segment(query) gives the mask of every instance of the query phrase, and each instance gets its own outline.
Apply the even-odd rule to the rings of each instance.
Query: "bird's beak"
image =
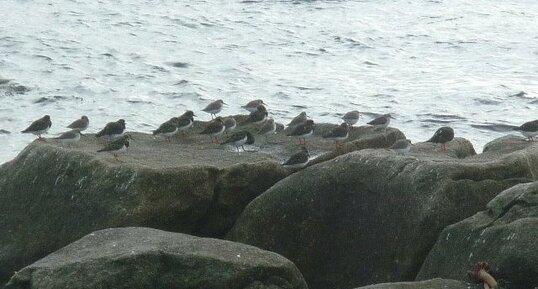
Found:
[[[229,105],[227,103],[223,102],[224,105]]]
[[[390,117],[390,118],[395,119],[397,119],[391,116]]]
[[[197,117],[197,115],[194,114],[192,115]]]

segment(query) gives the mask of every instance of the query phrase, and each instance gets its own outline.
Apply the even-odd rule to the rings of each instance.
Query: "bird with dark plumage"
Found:
[[[250,132],[246,131],[241,131],[234,133],[231,135],[223,142],[220,144],[223,145],[230,144],[235,146],[237,150],[238,153],[239,151],[239,147],[241,147],[245,152],[244,146],[245,144],[249,145],[254,144],[255,140],[253,135]]]
[[[193,126],[194,122],[194,116],[196,116],[193,112],[193,111],[188,110],[180,116],[178,117],[178,121],[177,128],[178,126],[178,131],[181,131],[183,135],[187,129]]]
[[[301,112],[300,114],[293,118],[287,126],[290,127],[292,127],[303,123],[307,121],[308,118],[306,112]]]
[[[341,125],[334,128],[328,133],[324,135],[323,134],[323,138],[334,140],[337,150],[340,145],[341,147],[341,143],[347,139],[349,135],[349,125],[345,122],[341,124]]]
[[[412,145],[410,140],[406,139],[400,139],[396,141],[390,148],[398,154],[401,155],[406,155],[408,154],[410,150]]]
[[[528,138],[529,141],[534,141],[534,137],[538,135],[538,120],[533,120],[535,121],[530,121],[525,123],[518,127],[514,128],[514,130],[520,131],[521,134]]]
[[[35,135],[37,135],[39,140],[43,140],[42,136],[40,135],[47,133],[47,132],[50,128],[52,124],[51,120],[49,115],[46,115],[41,118],[31,123],[29,127],[22,131],[20,132],[23,133],[31,133]]]
[[[353,111],[347,112],[342,118],[345,123],[346,123],[351,127],[357,123],[360,117],[360,115],[359,111],[355,110]]]
[[[69,126],[68,124],[67,128],[71,128],[73,130],[78,130],[79,132],[79,133],[87,129],[89,125],[89,120],[87,116],[83,115],[80,119],[73,121]]]
[[[219,143],[218,136],[224,132],[225,128],[224,123],[221,117],[216,117],[213,121],[209,122],[205,129],[201,132],[199,133],[201,134],[205,134],[210,136],[211,138],[211,142],[214,143]]]
[[[257,111],[257,107],[260,105],[264,105],[266,106],[268,105],[264,103],[263,100],[259,99],[258,99],[251,101],[245,105],[244,106],[240,106],[250,112],[253,112]]]
[[[62,133],[60,136],[53,138],[54,139],[59,141],[63,144],[69,146],[73,145],[79,142],[79,141],[81,137],[80,131],[75,129],[67,132]]]
[[[227,104],[221,99],[219,99],[209,104],[203,109],[201,110],[207,113],[210,113],[212,117],[212,119],[221,111],[224,104]]]
[[[119,119],[119,120],[115,122],[111,122],[107,123],[103,129],[96,134],[96,137],[104,137],[108,140],[110,141],[115,140],[123,136],[123,133],[126,127],[125,120],[123,119]]]
[[[296,169],[302,168],[306,166],[308,164],[309,160],[309,153],[306,147],[305,146],[301,146],[301,150],[298,152],[292,155],[287,161],[282,164],[285,168]]]
[[[178,130],[179,118],[177,117],[173,117],[159,126],[156,130],[153,131],[153,135],[156,136],[160,136],[164,137],[168,142],[172,141],[169,139],[176,134],[177,134]]]
[[[252,123],[256,125],[263,123],[267,119],[268,113],[264,105],[259,105],[256,111],[250,113],[248,118],[246,122],[248,123]]]
[[[385,114],[381,116],[376,118],[369,122],[368,123],[368,124],[373,126],[377,129],[385,129],[385,133],[386,131],[387,126],[388,127],[390,123],[390,119],[395,119],[389,114]]]
[[[228,137],[229,133],[229,132],[233,131],[237,126],[237,122],[234,117],[228,117],[223,120],[225,128],[225,132]]]
[[[274,119],[270,118],[268,118],[264,124],[258,131],[257,133],[260,135],[265,135],[266,137],[266,143],[268,139],[268,136],[275,133],[277,128]]]
[[[442,151],[447,151],[446,144],[452,140],[453,140],[454,136],[454,130],[450,127],[440,127],[434,134],[427,142],[438,143],[440,143]]]
[[[98,152],[107,152],[112,153],[116,161],[120,161],[118,157],[119,154],[125,153],[130,144],[129,140],[133,138],[131,136],[127,134],[122,136],[118,139],[109,143],[103,148],[97,151]]]
[[[307,120],[307,121],[299,125],[295,126],[293,130],[291,132],[287,134],[287,136],[291,136],[299,138],[300,144],[302,144],[306,145],[306,138],[312,136],[314,128],[314,121],[312,120]],[[300,142],[302,138],[304,142]]]

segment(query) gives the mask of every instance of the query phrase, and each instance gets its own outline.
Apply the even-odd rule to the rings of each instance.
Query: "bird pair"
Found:
[[[188,110],[185,113],[178,117],[174,117],[159,126],[159,128],[153,131],[153,136],[160,136],[165,138],[169,142],[171,141],[170,138],[177,134],[180,131],[185,132],[189,128],[193,126],[194,120],[194,116],[196,116],[192,111]]]
[[[447,151],[446,144],[454,139],[454,130],[450,127],[440,127],[428,141],[426,142],[437,143],[441,144],[441,150],[445,152]],[[390,148],[400,155],[407,155],[410,150],[412,145],[410,140],[406,139],[398,139]]]

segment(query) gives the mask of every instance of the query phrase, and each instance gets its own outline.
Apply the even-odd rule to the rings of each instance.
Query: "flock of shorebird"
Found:
[[[226,103],[222,100],[217,100],[207,105],[202,111],[210,114],[212,119],[200,133],[211,137],[211,143],[219,143],[218,137],[226,132],[227,139],[219,144],[234,145],[239,152],[239,146],[244,150],[244,145],[252,145],[256,141],[251,132],[244,130],[233,132],[237,126],[237,121],[232,117],[217,117]],[[306,138],[312,136],[314,131],[314,121],[308,118],[306,112],[302,112],[289,123],[287,136],[298,138],[301,146],[300,151],[294,154],[282,165],[289,168],[301,168],[307,166],[310,157],[307,148]],[[117,120],[119,121],[107,123],[105,127],[95,135],[104,138],[109,142],[97,152],[109,152],[113,154],[115,159],[119,161],[118,155],[128,149],[131,136],[124,133],[126,126],[124,119]],[[257,134],[267,136],[277,132],[277,123],[268,116],[267,106],[262,100],[256,99],[241,107],[251,112],[244,124],[253,124],[258,126]],[[153,131],[153,135],[163,137],[168,141],[174,136],[180,132],[184,134],[186,130],[193,126],[195,114],[191,111],[186,111],[183,115],[171,118]],[[337,149],[348,138],[350,130],[359,120],[361,114],[355,110],[345,113],[342,118],[343,123],[333,129],[322,137],[334,141]],[[89,125],[89,117],[83,116],[66,127],[72,129],[54,138],[67,145],[74,145],[80,140],[81,132],[87,129]],[[26,129],[21,132],[37,135],[39,140],[45,140],[41,137],[50,129],[52,124],[49,114],[35,121]],[[441,143],[441,150],[446,152],[446,144],[454,138],[454,130],[449,127],[440,127],[427,142]],[[531,141],[538,135],[538,119],[524,124],[514,129],[519,131]],[[392,150],[401,155],[408,155],[412,145],[409,139],[399,139],[391,146]],[[386,130],[393,118],[390,114],[385,114],[366,123],[378,129]]]

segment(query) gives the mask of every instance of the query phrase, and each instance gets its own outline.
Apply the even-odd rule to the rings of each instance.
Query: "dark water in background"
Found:
[[[28,87],[30,91],[14,91],[0,87],[0,164],[12,158],[34,137],[18,133],[34,119],[50,113],[53,123],[51,133],[60,133],[68,123],[86,113],[90,118],[92,131],[96,131],[108,121],[126,118],[128,130],[151,131],[160,123],[190,108],[202,119],[210,118],[200,110],[209,100],[221,98],[230,104],[223,113],[230,114],[243,112],[239,106],[254,98],[263,98],[269,105],[270,112],[277,121],[285,122],[304,109],[319,122],[338,122],[341,114],[354,109],[370,113],[392,113],[397,119],[392,123],[414,141],[426,140],[440,125],[452,125],[458,135],[470,139],[478,149],[489,140],[508,133],[507,128],[538,117],[538,0],[434,1],[179,1],[2,0],[0,12],[0,77]],[[369,113],[361,123],[370,119]]]

